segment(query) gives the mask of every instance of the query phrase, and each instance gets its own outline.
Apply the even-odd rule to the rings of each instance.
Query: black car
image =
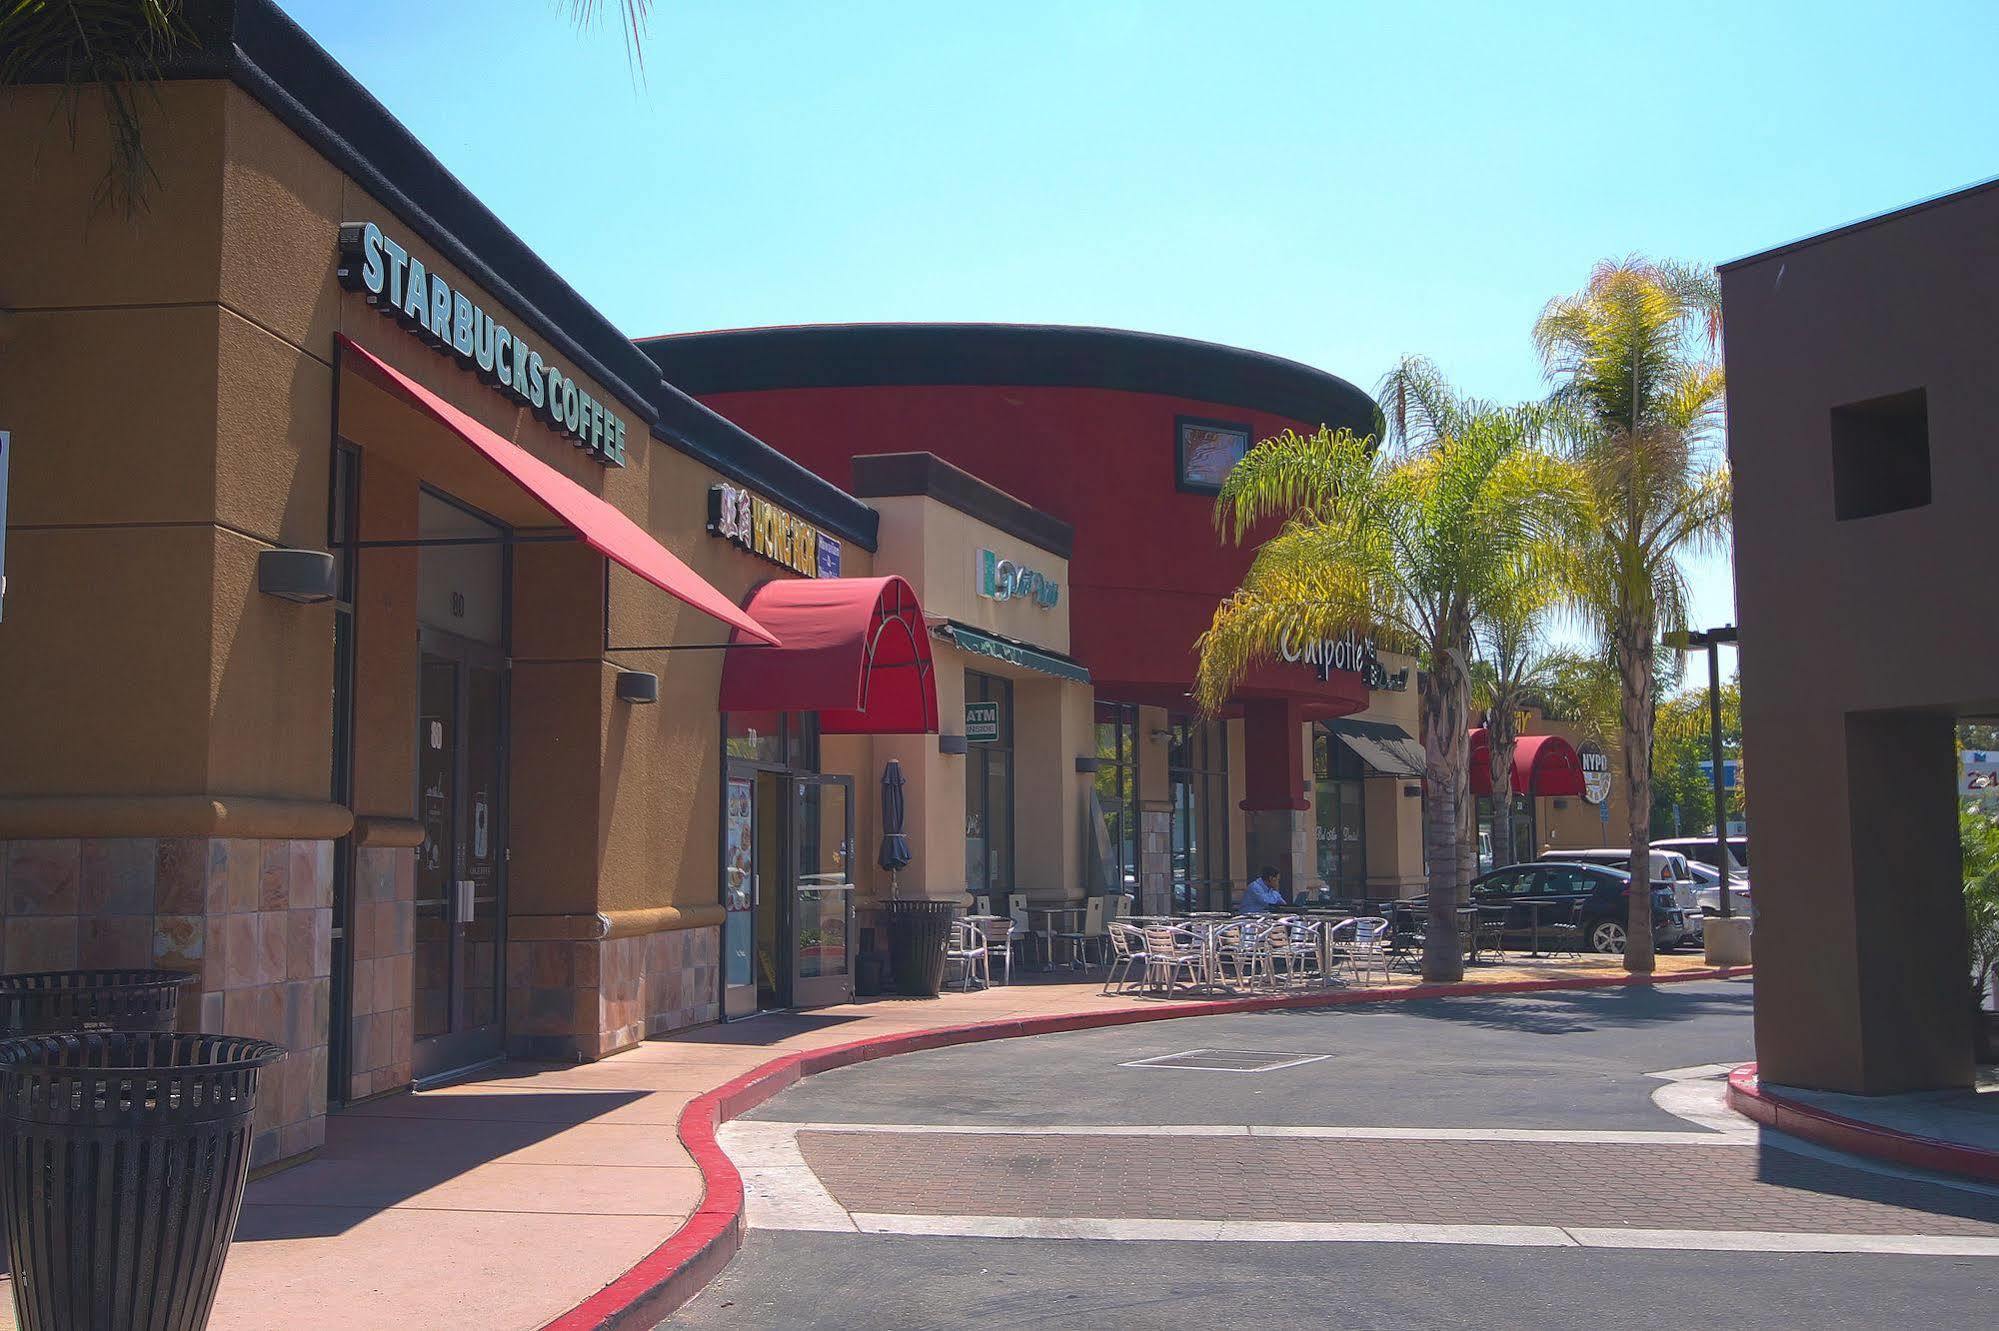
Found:
[[[1565,923],[1576,904],[1580,905],[1581,946],[1593,952],[1622,955],[1627,936],[1629,873],[1623,870],[1579,862],[1537,862],[1496,869],[1471,882],[1471,903],[1483,907],[1507,907],[1505,931],[1509,941],[1531,939],[1535,913],[1529,903],[1548,903],[1539,909],[1541,925]],[[1675,904],[1671,888],[1661,887],[1653,891],[1652,913],[1655,947],[1664,951],[1693,937],[1684,911]]]

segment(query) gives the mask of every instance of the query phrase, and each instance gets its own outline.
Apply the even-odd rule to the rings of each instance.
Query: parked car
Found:
[[[1720,854],[1712,837],[1675,837],[1655,840],[1651,843],[1654,849],[1680,853],[1693,863],[1706,865],[1718,869]],[[1747,881],[1749,876],[1746,858],[1746,838],[1728,838],[1730,882]]]
[[[1471,892],[1474,905],[1509,908],[1504,928],[1510,940],[1531,938],[1534,914],[1528,903],[1580,903],[1581,946],[1597,953],[1622,954],[1627,940],[1630,876],[1625,870],[1585,862],[1547,860],[1495,870],[1472,881]],[[1655,948],[1663,950],[1702,940],[1699,928],[1676,902],[1671,887],[1655,886],[1652,905]],[[1560,905],[1540,910],[1543,925],[1559,922],[1562,913]]]
[[[1698,883],[1696,899],[1703,916],[1714,916],[1720,913],[1720,872],[1706,863],[1690,861],[1689,865]],[[1729,885],[1732,912],[1754,916],[1754,908],[1747,874],[1740,876],[1731,869]]]
[[[1651,853],[1651,875],[1653,887],[1670,889],[1675,903],[1691,920],[1696,934],[1702,931],[1700,910],[1697,898],[1699,885],[1685,856],[1673,850],[1653,849]],[[1627,869],[1631,859],[1630,849],[1606,847],[1590,849],[1548,851],[1541,857],[1544,861],[1589,863],[1611,868]]]

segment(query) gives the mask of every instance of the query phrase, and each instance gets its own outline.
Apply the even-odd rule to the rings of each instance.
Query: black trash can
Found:
[[[181,988],[198,977],[188,972],[146,969],[94,969],[0,975],[0,1037],[78,1031],[171,1032],[175,1027]]]
[[[234,1036],[139,1032],[75,1032],[0,1040],[0,1180],[18,1324],[25,1331],[198,1331],[206,1325],[242,1203],[260,1070],[286,1057],[284,1048],[268,1042]]]
[[[897,991],[906,996],[937,996],[941,990],[950,925],[955,913],[954,903],[943,901],[911,901],[895,900],[888,903],[888,915],[892,966]]]

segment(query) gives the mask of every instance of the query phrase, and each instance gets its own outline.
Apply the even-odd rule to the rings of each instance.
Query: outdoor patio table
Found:
[[[1075,921],[1075,930],[1080,930],[1087,909],[1080,904],[1044,906],[1030,905],[1026,908],[1031,919],[1038,917],[1041,923],[1034,931],[1040,936],[1044,963],[1041,970],[1053,969],[1053,943],[1055,934],[1074,931],[1068,928],[1070,921]]]
[[[1518,903],[1530,911],[1530,926],[1532,934],[1531,956],[1538,957],[1544,956],[1540,949],[1543,911],[1552,906],[1568,904],[1545,900],[1528,900]]]

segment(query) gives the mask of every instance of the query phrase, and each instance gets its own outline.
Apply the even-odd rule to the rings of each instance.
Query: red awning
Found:
[[[1579,758],[1573,746],[1559,735],[1521,735],[1514,744],[1513,785],[1515,794],[1535,796],[1580,796],[1584,790]],[[1488,796],[1492,793],[1490,743],[1486,727],[1470,729],[1470,787],[1473,795]]]
[[[337,336],[343,366],[420,411],[467,443],[533,496],[596,551],[688,605],[734,628],[738,640],[777,645],[778,637],[697,574],[616,507],[399,372],[344,335]]]
[[[824,734],[920,734],[938,730],[938,709],[929,637],[913,588],[898,576],[868,578],[786,579],[768,582],[751,594],[745,609],[783,641],[781,649],[730,652],[724,664],[719,706],[725,711],[817,711]]]

